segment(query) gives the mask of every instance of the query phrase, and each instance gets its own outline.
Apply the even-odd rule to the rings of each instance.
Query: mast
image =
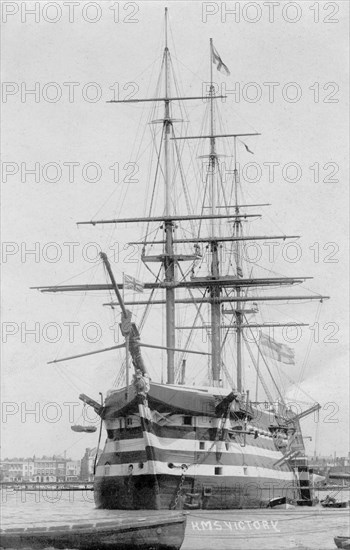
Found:
[[[236,358],[237,366],[237,389],[240,393],[242,390],[242,318],[241,303],[239,299],[241,295],[241,288],[237,286],[236,291],[238,300],[236,304],[235,315],[236,313],[236,329],[237,339],[236,337],[237,354]],[[235,202],[235,214],[238,216],[240,212],[238,197],[238,185],[237,154],[237,136],[234,136],[234,180]],[[236,266],[237,278],[242,277],[243,274],[241,260],[241,245],[238,239],[235,244],[236,250]],[[234,234],[237,239],[241,236],[241,229],[242,227],[240,218],[235,218],[234,225]]]
[[[220,381],[221,360],[221,305],[219,300],[221,291],[219,285],[215,284],[211,286],[211,344],[212,366],[212,375],[214,386]],[[211,215],[215,217],[216,211],[215,169],[217,160],[215,139],[214,116],[214,103],[213,96],[214,92],[213,79],[213,48],[212,39],[210,39],[210,90],[209,94],[210,98],[210,143],[209,166],[210,187]],[[215,235],[215,218],[211,219],[211,236],[213,239],[210,244],[211,250],[211,274],[214,279],[220,278],[220,272],[218,250],[218,241],[214,239]]]
[[[148,233],[142,241],[133,244],[164,244],[163,254],[142,255],[142,261],[161,262],[164,272],[164,281],[160,281],[157,275],[155,283],[144,283],[147,290],[160,289],[165,290],[165,298],[154,300],[151,295],[147,300],[125,302],[119,289],[124,289],[124,275],[122,285],[116,283],[108,258],[105,253],[100,254],[111,281],[109,284],[65,285],[46,287],[34,287],[44,292],[114,290],[118,301],[102,305],[111,306],[119,305],[122,312],[121,332],[125,338],[125,344],[117,345],[99,350],[50,361],[50,364],[126,347],[126,395],[128,395],[130,357],[136,371],[140,370],[144,376],[147,372],[140,351],[140,347],[167,350],[167,384],[173,384],[175,380],[174,352],[210,355],[203,352],[191,350],[179,348],[175,344],[175,329],[202,329],[208,326],[175,327],[175,304],[196,304],[197,314],[194,325],[200,311],[198,305],[210,303],[211,321],[211,360],[212,378],[214,385],[218,385],[222,368],[221,345],[221,328],[228,329],[234,327],[237,332],[237,390],[242,393],[242,342],[247,343],[242,330],[260,327],[304,326],[304,323],[249,323],[245,316],[256,311],[244,307],[251,301],[262,301],[317,300],[321,302],[330,297],[321,295],[253,296],[247,295],[249,288],[299,284],[310,277],[279,277],[243,278],[242,265],[242,242],[246,240],[300,238],[296,236],[243,236],[242,219],[260,217],[260,214],[246,214],[244,208],[265,205],[241,205],[238,200],[237,137],[261,135],[257,132],[221,134],[215,132],[214,100],[227,97],[215,94],[213,82],[213,62],[225,67],[214,48],[210,38],[210,90],[208,96],[172,97],[169,71],[171,60],[168,45],[168,9],[165,7],[165,44],[162,63],[164,70],[164,97],[123,100],[112,100],[107,103],[164,102],[164,117],[151,123],[162,123],[161,145],[157,162],[157,170],[160,162],[159,157],[163,156],[164,168],[164,210],[163,215],[78,222],[78,224],[116,224],[120,223],[161,222],[164,233],[163,241],[146,241]],[[209,139],[209,160],[207,178],[209,190],[210,214],[197,213],[180,215],[174,208],[171,171],[171,139],[176,140]],[[170,105],[171,101],[209,99],[210,112],[210,135],[174,136]],[[125,306],[143,305],[147,307],[151,304],[166,306],[166,347],[140,342],[140,335],[136,326],[131,320],[131,312]],[[219,206],[219,186],[215,176],[218,165],[218,155],[216,151],[216,139],[234,137],[234,174],[235,214],[228,213],[231,205]],[[203,242],[209,243],[211,256],[210,277],[197,277],[193,275],[189,281],[186,274],[177,281],[176,268],[179,261],[195,261],[199,255],[174,254],[177,243]],[[176,239],[174,232],[176,221],[200,220],[209,219],[210,227],[209,236],[194,238]],[[236,274],[221,275],[219,245],[223,241],[231,241],[235,243]],[[260,380],[267,396],[271,400],[268,388],[264,385],[259,366],[260,354],[283,401],[283,397],[279,391],[268,365],[258,345],[257,361],[248,349],[257,372],[255,400],[258,401],[258,385]],[[233,236],[221,238],[215,223],[224,219],[233,219]],[[198,298],[191,294],[191,299],[175,299],[175,288],[203,290]],[[235,324],[222,325],[222,314],[234,314]],[[84,401],[99,410],[100,406],[85,396]],[[185,363],[183,359],[180,384],[184,384]],[[233,306],[229,310],[221,309],[221,304],[232,302]],[[292,421],[316,410],[313,408],[301,415],[293,416]],[[226,208],[227,215],[216,214],[218,208]],[[223,293],[229,286],[231,291]],[[250,396],[247,391],[247,405]]]
[[[167,30],[168,11],[165,7],[165,43],[164,56],[165,78],[165,91],[164,114],[163,124],[164,146],[164,167],[165,189],[165,214],[168,218],[171,214],[171,202],[169,148],[169,143],[172,123],[170,117],[169,84],[169,56]],[[167,384],[173,384],[175,380],[174,356],[175,340],[175,292],[174,288],[166,288],[166,333],[167,359]],[[165,254],[163,264],[165,277],[165,281],[170,283],[175,281],[174,245],[173,240],[173,220],[166,220],[164,224],[165,238]]]
[[[129,352],[130,352],[136,373],[139,369],[143,374],[147,373],[147,370],[140,352],[140,336],[136,325],[131,321],[132,315],[131,311],[127,310],[123,299],[117,284],[109,261],[107,255],[101,251],[100,256],[108,273],[113,289],[117,297],[119,305],[122,311],[120,328],[122,333],[126,340],[126,382],[128,385],[129,379],[129,375],[128,371],[129,367]],[[114,347],[116,349],[121,346]]]

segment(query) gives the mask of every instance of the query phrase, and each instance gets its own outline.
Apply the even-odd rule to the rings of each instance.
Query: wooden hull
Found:
[[[327,503],[321,502],[322,507],[327,508],[346,508],[348,507],[348,503],[346,502],[341,502]]]
[[[96,469],[94,487],[95,502],[98,508],[135,510],[142,509],[232,509],[265,507],[272,498],[285,497],[288,501],[302,499],[310,502],[308,471],[304,480],[298,479],[298,465],[291,466],[281,450],[291,444],[285,433],[280,433],[278,438],[274,436],[276,419],[275,412],[253,410],[247,422],[245,411],[234,410],[227,421],[216,412],[216,404],[220,398],[210,392],[151,384],[149,398],[134,396],[131,388],[129,394],[129,401],[125,403],[125,393],[118,390],[110,395],[106,400],[103,417],[107,433],[107,439]]]
[[[180,548],[184,538],[186,521],[186,516],[177,512],[169,512],[168,516],[154,514],[134,516],[128,520],[123,519],[111,521],[83,524],[57,526],[45,529],[41,528],[11,529],[3,530],[0,537],[0,548],[19,548],[44,549],[50,547],[58,549],[101,550],[131,550],[135,549],[176,550]]]
[[[345,550],[349,550],[350,548],[350,537],[346,536],[338,536],[334,538],[334,541],[338,549],[339,548]]]
[[[213,549],[238,550],[280,550],[284,549],[335,550],[334,535],[347,529],[348,517],[343,510],[335,510],[329,511],[320,507],[313,509],[312,515],[307,508],[296,508],[288,510],[277,510],[273,509],[225,511],[200,511],[190,512],[187,518],[187,524],[185,538],[181,550],[209,550]],[[344,537],[340,542],[347,544],[348,537]]]
[[[95,503],[98,508],[113,509],[128,509],[132,510],[145,509],[214,509],[226,509],[259,508],[266,507],[272,498],[284,496],[288,500],[295,500],[299,490],[292,484],[284,483],[276,483],[276,479],[249,479],[236,477],[228,478],[220,482],[214,476],[192,478],[187,475],[183,482],[180,477],[161,475],[156,477],[143,475],[145,476],[119,477],[97,478],[95,482],[94,495]],[[179,494],[180,484],[182,489]]]

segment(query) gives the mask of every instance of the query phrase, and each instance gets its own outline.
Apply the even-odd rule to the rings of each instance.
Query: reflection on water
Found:
[[[130,512],[117,510],[99,510],[95,508],[93,494],[91,490],[68,491],[56,490],[24,491],[16,491],[11,488],[0,489],[1,497],[1,520],[2,528],[21,526],[22,527],[47,525],[48,522],[53,525],[63,523],[77,523],[91,519],[95,522],[113,518],[130,516]],[[350,490],[341,490],[336,494],[337,490],[331,491],[319,490],[315,494],[321,501],[327,494],[334,495],[338,501],[350,501]]]
[[[95,521],[127,516],[129,512],[108,510],[99,510],[95,508],[93,492],[89,490],[75,491],[71,490],[67,491],[58,490],[22,491],[18,491],[8,488],[1,489],[1,520],[2,528],[21,526],[21,527],[36,526],[47,526],[47,522],[53,525],[64,523],[77,523],[91,519]]]

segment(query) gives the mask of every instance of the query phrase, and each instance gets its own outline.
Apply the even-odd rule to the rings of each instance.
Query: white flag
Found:
[[[124,289],[135,290],[133,291],[139,292],[143,292],[144,286],[144,284],[140,281],[131,276],[124,274],[124,278],[123,285]]]
[[[266,351],[266,355],[280,362],[287,364],[295,364],[295,357],[294,350],[285,344],[281,344],[277,342],[267,335],[263,333],[261,335],[260,342],[264,347]]]
[[[215,48],[213,44],[212,45],[212,61],[216,66],[218,71],[228,76],[230,75],[230,72],[228,68],[223,62],[220,56]]]

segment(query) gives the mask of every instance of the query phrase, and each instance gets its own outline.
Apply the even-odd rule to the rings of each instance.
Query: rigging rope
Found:
[[[284,399],[282,394],[274,378],[265,358],[258,343],[252,330],[249,327],[249,331],[254,340],[255,343],[261,356],[268,371],[272,381],[282,402],[283,403],[284,403]],[[246,316],[244,316],[245,320],[246,323],[247,321]],[[255,367],[255,362],[254,365]]]
[[[260,370],[256,364],[254,356],[252,351],[246,339],[244,338],[243,338],[254,366],[255,370],[256,368],[257,376],[258,376],[263,387],[266,395],[269,401],[271,402],[273,401],[272,396],[261,373]]]

